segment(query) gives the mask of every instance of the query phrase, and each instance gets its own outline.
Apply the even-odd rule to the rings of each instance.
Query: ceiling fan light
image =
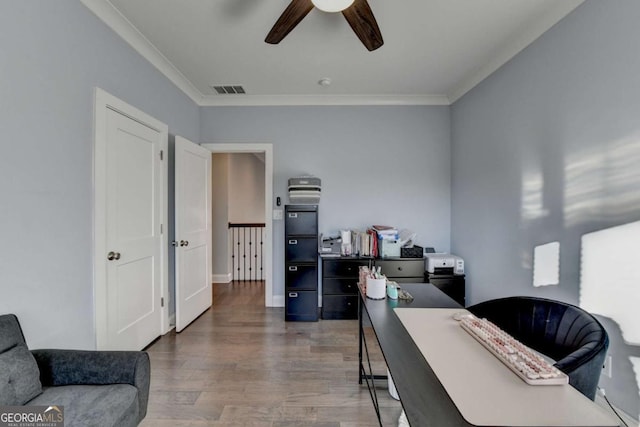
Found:
[[[325,12],[341,12],[349,7],[353,4],[354,0],[311,0],[314,6],[319,9]]]

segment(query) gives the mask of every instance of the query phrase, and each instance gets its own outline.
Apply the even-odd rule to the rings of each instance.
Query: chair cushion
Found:
[[[110,385],[72,385],[51,387],[45,388],[42,394],[30,401],[28,405],[55,405],[64,407],[65,427],[81,426],[86,427],[117,427],[136,426],[138,421],[137,389],[133,386],[126,384],[114,384]]]
[[[0,405],[22,405],[34,398],[42,392],[42,387],[39,378],[39,370],[34,357],[25,345],[20,344],[0,354]]]
[[[26,344],[25,339],[17,318],[14,314],[5,314],[0,316],[0,354],[14,347],[19,344]]]

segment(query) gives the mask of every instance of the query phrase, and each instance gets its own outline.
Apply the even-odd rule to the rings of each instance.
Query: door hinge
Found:
[[[163,232],[163,224],[160,224],[160,233],[162,236]]]
[[[160,159],[162,162],[163,158],[163,150],[160,150]]]
[[[161,297],[161,307],[164,307],[164,297]]]

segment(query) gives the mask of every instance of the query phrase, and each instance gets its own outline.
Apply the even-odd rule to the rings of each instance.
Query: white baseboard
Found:
[[[211,275],[211,279],[212,283],[230,283],[232,280],[232,275],[233,274],[230,273],[226,274],[213,274]]]

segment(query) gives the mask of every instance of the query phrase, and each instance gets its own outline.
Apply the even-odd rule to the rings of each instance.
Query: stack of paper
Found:
[[[380,225],[373,225],[372,228],[378,235],[379,239],[390,240],[398,240],[399,234],[398,236],[398,231],[395,227]]]

